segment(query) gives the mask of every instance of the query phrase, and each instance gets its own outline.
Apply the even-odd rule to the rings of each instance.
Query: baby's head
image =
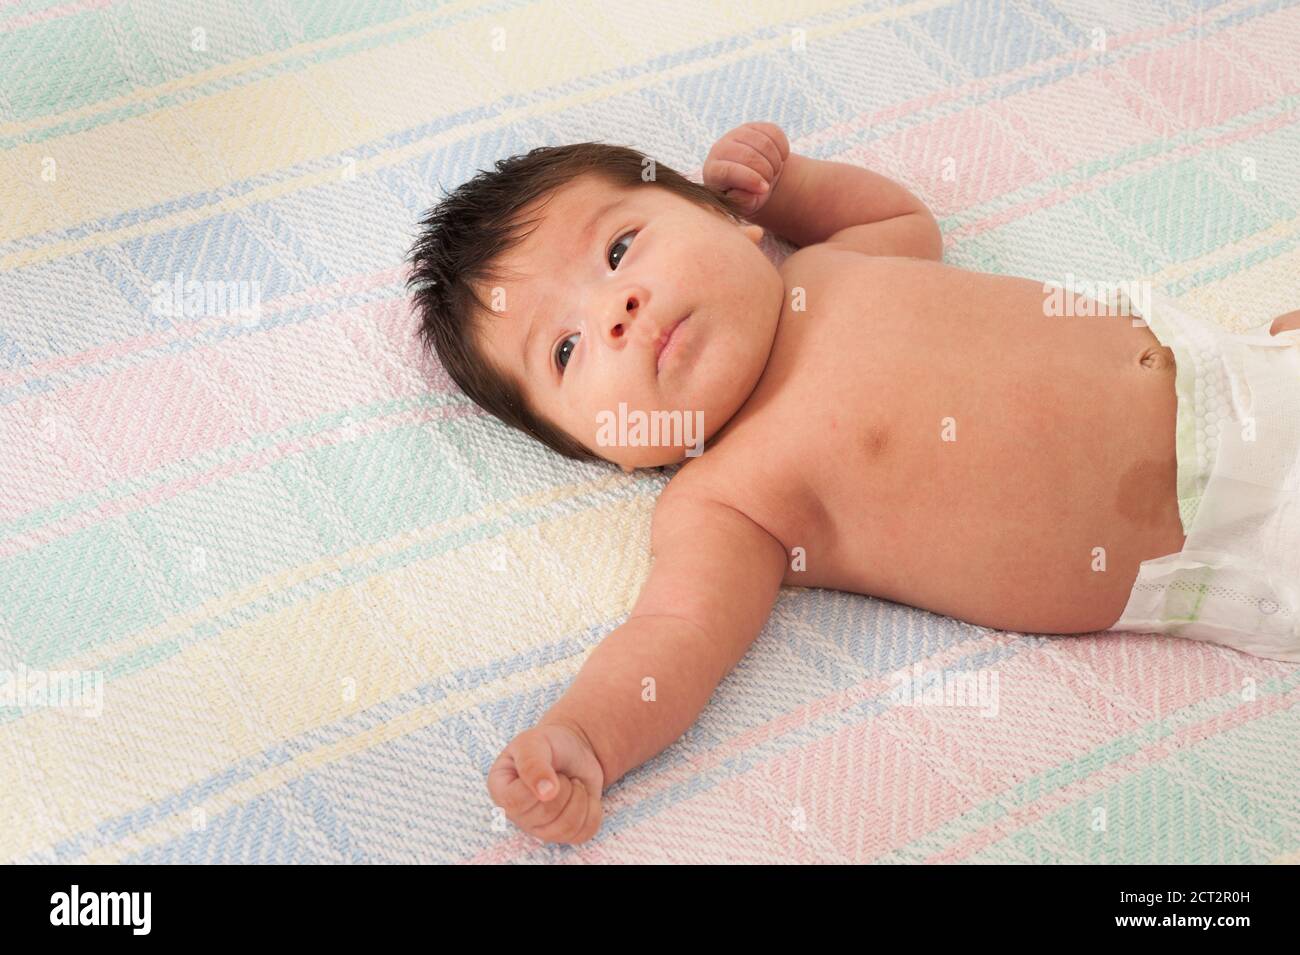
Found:
[[[784,288],[779,272],[758,247],[763,229],[743,222],[730,200],[629,148],[593,143],[541,148],[496,163],[496,171],[482,171],[442,200],[423,220],[409,259],[421,334],[456,384],[483,409],[572,459],[610,461],[626,468],[668,465],[683,461],[688,447],[608,442],[610,416],[642,414],[677,411],[704,425],[696,443],[717,432],[745,402],[765,368],[782,307]],[[687,317],[662,355],[656,347],[679,320]]]

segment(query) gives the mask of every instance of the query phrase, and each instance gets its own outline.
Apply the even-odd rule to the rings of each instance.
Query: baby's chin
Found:
[[[689,461],[703,453],[709,436],[717,433],[743,405],[745,396],[733,390],[725,379],[716,383],[707,399],[684,394],[685,400],[670,405],[660,404],[666,396],[658,395],[655,404],[645,405],[625,399],[595,413],[596,430],[580,439],[587,448],[601,458],[625,469],[671,466]]]
[[[671,466],[689,461],[703,453],[708,436],[716,433],[743,407],[763,367],[754,357],[732,349],[725,356],[705,355],[712,359],[685,370],[689,373],[660,383],[655,393],[624,394],[603,403],[593,414],[596,429],[579,439],[594,454],[625,469]],[[722,367],[717,367],[719,358],[728,359]],[[743,369],[753,369],[747,376]]]
[[[604,460],[625,470],[671,466],[688,461],[703,451],[704,444],[702,439],[691,446],[639,446],[609,447],[596,444],[589,448]]]
[[[658,448],[653,450],[660,453],[649,455],[620,455],[615,459],[605,458],[612,463],[629,472],[636,469],[643,469],[674,466],[690,460],[691,456],[685,452],[692,449],[673,448]]]
[[[624,413],[606,415],[596,435],[584,442],[591,451],[603,459],[626,470],[676,465],[696,457],[704,451],[706,435],[703,412],[641,412],[625,409]]]

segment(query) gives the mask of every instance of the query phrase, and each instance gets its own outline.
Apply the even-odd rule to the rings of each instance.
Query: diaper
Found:
[[[1186,539],[1182,551],[1143,562],[1120,620],[1110,629],[1160,633],[1219,644],[1262,657],[1300,663],[1300,329],[1270,336],[1267,325],[1237,335],[1211,321],[1193,316],[1165,296],[1153,294],[1145,321],[1161,344],[1172,349],[1175,357],[1177,485],[1179,511]]]

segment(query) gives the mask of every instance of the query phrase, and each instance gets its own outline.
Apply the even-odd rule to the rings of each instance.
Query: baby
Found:
[[[927,206],[901,185],[859,167],[792,154],[779,127],[747,122],[713,145],[698,185],[631,149],[591,143],[534,150],[481,173],[433,209],[411,253],[422,332],[457,385],[486,410],[568,456],[634,468],[680,465],[656,503],[651,530],[653,567],[629,618],[592,651],[572,685],[536,726],[512,739],[488,772],[490,796],[519,827],[547,841],[578,843],[599,830],[603,789],[680,737],[761,630],[782,584],[870,594],[992,628],[1052,635],[1123,629],[1182,635],[1280,659],[1300,660],[1300,470],[1300,311],[1238,336],[1149,295],[1104,302],[1029,279],[967,271],[942,264],[942,236]],[[800,247],[777,268],[758,247],[765,229]]]

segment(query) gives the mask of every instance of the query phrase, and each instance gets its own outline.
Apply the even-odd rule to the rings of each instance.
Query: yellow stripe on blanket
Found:
[[[0,123],[0,137],[29,135],[54,126],[88,119],[100,114],[118,110],[165,96],[170,96],[210,83],[256,70],[265,70],[279,63],[391,33],[399,33],[422,24],[433,25],[476,7],[476,0],[461,0],[456,3],[448,3],[433,11],[419,11],[406,17],[260,54],[240,60],[221,63],[209,69],[192,72],[160,84],[138,87],[123,95],[99,100],[83,107],[27,120]]]
[[[168,619],[161,624],[120,640],[103,644],[80,654],[60,661],[61,668],[88,671],[107,668],[118,658],[143,651],[186,633],[197,626],[264,598],[267,594],[287,592],[325,574],[393,557],[408,549],[435,542],[487,523],[521,516],[532,510],[608,491],[627,479],[616,473],[585,481],[551,486],[532,494],[499,501],[477,510],[337,554],[331,554],[307,564],[291,567],[239,589],[224,593],[191,610]]]
[[[1241,331],[1264,324],[1268,320],[1286,312],[1300,308],[1300,287],[1294,279],[1300,272],[1300,248],[1292,248],[1282,254],[1265,259],[1249,268],[1217,278],[1213,283],[1192,290],[1180,300],[1184,306],[1214,319],[1231,331]],[[1272,227],[1206,257],[1212,261],[1201,263],[1202,269],[1216,261],[1231,261],[1274,242],[1291,238],[1300,223],[1299,219],[1287,223],[1287,230]]]
[[[644,15],[642,8],[630,7],[617,24],[608,5],[590,2],[563,8],[567,18],[559,21],[552,7],[524,7],[442,28],[416,38],[311,66],[303,72],[277,76],[110,125],[0,153],[0,207],[9,239],[64,228],[325,157],[429,121],[434,116],[481,109],[492,115],[356,163],[346,168],[355,175],[397,163],[490,128],[501,128],[533,116],[559,113],[585,101],[595,101],[751,57],[762,50],[789,46],[787,34],[668,70],[634,72],[621,82],[566,96],[541,97],[524,109],[502,111],[491,108],[504,94],[527,94],[603,71],[628,68],[651,50],[657,58],[788,19],[788,5],[772,0],[747,6],[743,23],[733,14],[702,13],[695,30]],[[0,260],[2,271],[178,227],[339,177],[343,166],[255,190],[225,202],[70,241],[22,251]],[[950,0],[922,0],[807,30],[808,39],[847,32],[867,24],[906,17],[949,4]],[[802,5],[795,26],[824,13],[857,4],[824,2]],[[54,158],[60,171],[53,183],[36,176],[46,156]],[[504,38],[505,51],[493,51],[493,42]]]
[[[44,708],[0,726],[0,756],[12,784],[0,788],[0,819],[41,820],[41,824],[0,826],[0,859],[13,859],[83,832],[105,820],[144,807],[231,768],[236,762],[455,671],[533,650],[629,612],[650,568],[649,523],[655,495],[643,494],[607,505],[562,513],[543,524],[510,531],[279,610],[190,646],[160,664],[105,684],[102,714],[92,719],[68,709]],[[550,680],[550,671],[572,676],[582,659],[575,658],[493,683],[391,721],[434,721],[452,711]],[[409,730],[371,732],[322,748],[295,761],[298,773]],[[231,790],[251,794],[277,786],[287,769],[278,766]],[[204,807],[209,816],[245,796],[222,796]],[[446,586],[449,581],[493,581],[492,588]],[[189,827],[191,810],[185,810],[168,833]],[[210,728],[198,738],[193,727]]]
[[[565,659],[504,678],[500,683],[449,694],[444,698],[419,707],[358,734],[321,747],[228,788],[199,806],[207,820],[216,817],[233,807],[246,803],[294,779],[331,763],[434,724],[457,712],[480,706],[497,698],[523,692],[531,687],[573,678],[581,664],[581,660]],[[192,832],[195,823],[192,809],[172,815],[116,842],[91,851],[78,863],[101,864],[123,862],[129,855]]]

